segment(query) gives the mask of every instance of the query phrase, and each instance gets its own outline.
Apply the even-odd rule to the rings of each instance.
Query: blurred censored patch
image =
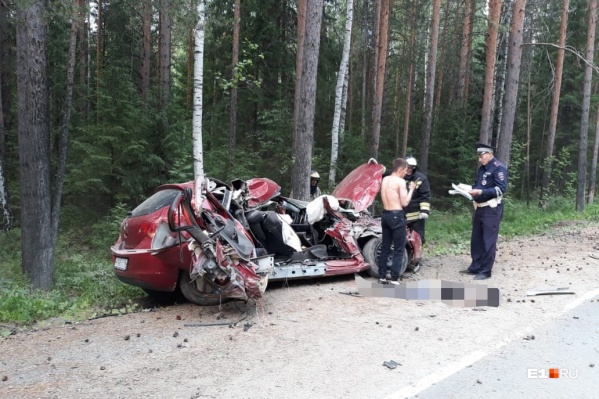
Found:
[[[389,284],[380,284],[375,281],[369,281],[364,279],[357,274],[355,277],[359,294],[363,296],[376,297],[385,297],[409,300],[431,300],[440,301],[448,305],[456,307],[475,307],[484,306],[499,307],[499,289],[480,284],[455,282],[442,280],[422,280],[411,282],[406,282],[399,285]]]

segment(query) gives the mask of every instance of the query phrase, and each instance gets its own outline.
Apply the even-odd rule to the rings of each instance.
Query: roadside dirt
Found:
[[[421,379],[477,350],[490,351],[510,341],[526,339],[538,327],[561,314],[567,304],[597,288],[599,279],[599,226],[586,223],[563,223],[544,235],[499,242],[493,277],[481,283],[500,289],[501,306],[474,308],[452,307],[436,301],[414,301],[346,295],[357,290],[353,276],[271,285],[260,303],[241,304],[229,303],[214,307],[200,307],[189,304],[175,305],[122,316],[97,319],[74,324],[54,323],[38,326],[34,331],[20,332],[0,340],[0,398],[274,398],[380,398],[413,386]],[[469,264],[468,253],[462,255],[426,258],[420,272],[413,278],[472,282],[472,278],[457,273]],[[539,286],[570,287],[576,294],[526,297],[526,291]],[[382,365],[389,359],[401,364],[394,370]],[[222,322],[231,325],[198,325]]]

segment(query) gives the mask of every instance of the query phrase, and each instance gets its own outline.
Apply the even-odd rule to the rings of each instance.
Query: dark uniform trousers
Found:
[[[471,239],[471,249],[472,263],[467,270],[480,275],[490,276],[495,259],[496,251],[496,244],[498,237],[500,224],[503,214],[503,202],[494,208],[489,206],[477,208],[473,215],[473,225]]]

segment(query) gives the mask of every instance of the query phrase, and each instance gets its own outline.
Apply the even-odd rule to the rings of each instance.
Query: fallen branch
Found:
[[[235,325],[244,320],[247,316],[247,314],[245,314],[245,315],[235,322],[219,322],[199,323],[188,323],[184,324],[184,327],[201,327],[208,326],[229,325]]]

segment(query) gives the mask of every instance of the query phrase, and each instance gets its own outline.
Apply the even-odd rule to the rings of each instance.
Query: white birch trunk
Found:
[[[193,155],[194,177],[196,181],[196,190],[199,190],[204,176],[203,153],[202,138],[202,112],[203,104],[202,100],[203,92],[203,59],[205,31],[205,0],[199,0],[197,5],[198,19],[195,32],[194,78],[193,113],[192,117],[193,151]],[[200,198],[201,194],[196,191],[196,198]],[[199,201],[196,201],[197,208]]]
[[[335,106],[332,133],[331,161],[329,175],[329,187],[333,187],[335,185],[336,175],[336,170],[339,148],[339,131],[340,121],[343,99],[343,91],[347,73],[348,67],[350,47],[351,45],[351,36],[353,16],[353,0],[347,0],[347,8],[345,30],[343,52],[339,70],[336,88]]]
[[[204,0],[200,0],[197,5],[198,19],[195,32],[194,76],[194,85],[193,110],[192,121],[193,145],[194,178],[204,175],[203,162],[202,127],[203,91],[203,59],[205,30],[205,4]]]

